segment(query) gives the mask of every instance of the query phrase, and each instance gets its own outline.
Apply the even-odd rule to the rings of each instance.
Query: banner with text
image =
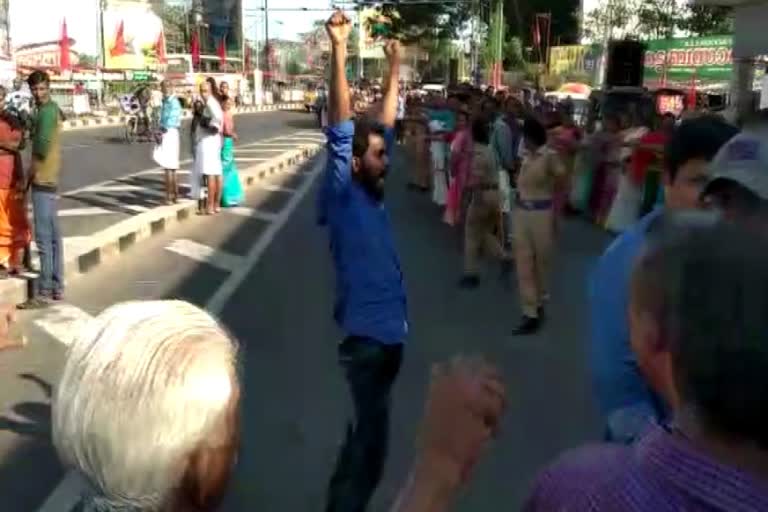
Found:
[[[602,57],[602,47],[599,45],[570,45],[568,46],[555,46],[550,49],[549,68],[549,73],[555,75],[563,77],[569,80],[583,80],[591,85],[595,85],[600,60]]]
[[[158,65],[158,50],[162,45],[160,39],[164,37],[162,20],[152,10],[148,3],[134,2],[128,2],[122,3],[112,2],[103,13],[104,47],[105,68],[110,69],[135,70],[156,69]]]
[[[652,40],[647,42],[647,49],[645,57],[645,81],[664,81],[664,79],[672,81],[689,81],[695,75],[696,79],[706,81],[729,81],[733,70],[733,39],[731,35],[707,37],[676,39]]]

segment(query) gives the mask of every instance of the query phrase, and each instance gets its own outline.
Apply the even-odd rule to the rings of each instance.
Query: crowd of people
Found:
[[[662,117],[663,141],[643,133],[631,150],[628,173],[604,177],[625,159],[607,156],[594,172],[595,194],[591,215],[608,219],[621,202],[624,181],[640,189],[635,160],[661,157],[663,198],[657,193],[642,218],[643,201],[598,261],[589,279],[591,370],[604,424],[600,442],[569,451],[535,477],[522,509],[528,512],[575,511],[720,512],[768,510],[768,343],[768,229],[768,119],[760,115],[739,129],[716,117],[699,115],[674,126]],[[569,228],[559,220],[577,172],[576,150],[585,138],[567,120],[568,111],[544,112],[526,108],[523,101],[470,91],[467,100],[451,97],[452,108],[433,98],[429,107],[447,112],[418,124],[428,136],[409,139],[410,160],[395,158],[400,48],[394,40],[384,47],[390,68],[380,104],[356,115],[345,68],[347,41],[353,25],[342,12],[336,12],[327,24],[332,50],[328,104],[327,163],[318,192],[318,220],[328,234],[338,284],[334,316],[345,335],[338,352],[355,408],[327,493],[327,512],[365,511],[386,465],[391,388],[406,354],[405,343],[410,328],[404,279],[385,205],[385,180],[392,162],[410,162],[414,188],[431,191],[435,180],[445,179],[444,198],[432,191],[449,225],[464,221],[467,264],[461,285],[472,288],[478,284],[476,260],[481,248],[498,258],[505,273],[517,272],[526,323],[539,321],[546,303],[548,258],[558,231]],[[235,463],[240,437],[239,343],[206,311],[179,301],[143,301],[112,306],[82,328],[71,345],[53,401],[53,442],[63,462],[90,482],[81,507],[83,511],[213,511],[219,506]],[[434,367],[414,463],[392,508],[393,512],[442,512],[450,510],[495,436],[507,407],[504,377],[486,360],[461,358]],[[210,83],[202,86],[201,140],[220,132],[224,123]],[[13,308],[0,309],[0,340],[7,339],[14,320]],[[619,127],[608,118],[595,137],[611,137]],[[214,142],[196,146],[204,161],[212,161]],[[541,323],[519,329],[529,334]]]

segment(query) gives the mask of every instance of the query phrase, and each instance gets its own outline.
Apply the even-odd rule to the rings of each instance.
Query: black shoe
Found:
[[[513,332],[513,336],[525,336],[534,334],[540,329],[541,325],[541,320],[538,318],[534,318],[526,316],[523,316],[520,324]]]
[[[480,285],[480,280],[478,276],[467,275],[463,277],[459,282],[459,287],[470,290],[475,289]]]

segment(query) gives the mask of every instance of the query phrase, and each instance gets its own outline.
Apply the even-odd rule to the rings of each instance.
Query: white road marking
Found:
[[[98,215],[119,214],[123,214],[126,212],[118,210],[126,210],[137,213],[148,212],[151,208],[139,205],[120,205],[112,209],[97,207],[92,207],[76,208],[60,210],[58,213],[59,217],[72,217]]]
[[[252,268],[258,263],[263,254],[283,227],[309,191],[320,172],[325,166],[324,158],[319,158],[311,171],[293,196],[249,251],[241,265],[232,272],[208,301],[205,309],[216,315],[220,314],[227,303],[250,273]]]
[[[244,157],[236,156],[235,159],[236,162],[241,162],[245,163],[254,162],[263,162],[271,160],[271,158],[262,158],[248,157]]]
[[[177,239],[165,248],[166,250],[197,261],[209,264],[223,270],[232,271],[241,266],[243,261],[242,257],[186,239]]]
[[[62,150],[81,149],[83,149],[93,147],[93,145],[85,144],[74,144],[76,145],[71,145],[62,147]]]
[[[62,193],[62,196],[72,196],[85,191],[88,191],[94,187],[98,187],[110,184],[119,179],[123,179],[158,172],[164,170],[160,167],[153,167],[138,172],[106,180],[70,190]],[[295,132],[292,134],[280,135],[239,145],[238,148],[245,148],[254,146],[259,144],[271,142],[285,141],[286,137],[302,133],[300,132]],[[192,159],[185,159],[180,162],[180,166],[186,166],[192,163]],[[318,142],[313,139],[307,139],[313,142]]]
[[[163,195],[165,191],[156,190],[146,186],[138,185],[117,184],[107,185],[93,187],[86,192],[90,193],[110,193],[133,192],[141,192],[156,195]]]
[[[166,169],[158,168],[150,169],[145,171],[141,171],[139,175],[143,175],[156,174],[164,175]],[[177,175],[188,175],[192,172],[189,170],[180,169],[175,171]],[[119,179],[124,179],[122,178],[116,178]]]
[[[239,152],[248,152],[269,153],[283,153],[287,151],[287,149],[264,148],[264,149],[257,147],[251,148],[236,148],[235,151],[236,155]]]
[[[272,192],[276,192],[287,193],[292,194],[296,192],[296,189],[289,188],[266,184],[258,184],[257,186],[262,190]]]
[[[51,306],[44,311],[42,317],[34,321],[34,324],[41,328],[58,341],[67,346],[68,346],[74,341],[73,337],[92,316],[74,305],[62,303]]]
[[[315,180],[325,165],[325,160],[321,157],[317,162],[300,187],[258,240],[251,248],[246,256],[240,259],[240,263],[221,285],[214,295],[207,302],[206,309],[215,315],[219,315],[227,303],[250,273],[252,268],[258,263],[261,257],[312,187]],[[66,476],[57,486],[41,508],[36,512],[69,512],[78,502],[84,491],[89,486],[76,473],[68,472]]]
[[[250,217],[271,222],[276,220],[279,215],[277,214],[261,211],[253,208],[247,207],[230,207],[232,208],[227,208],[223,211],[233,214],[246,217]]]

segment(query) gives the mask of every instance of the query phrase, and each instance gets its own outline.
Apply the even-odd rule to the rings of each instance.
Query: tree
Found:
[[[602,41],[606,39],[622,38],[638,34],[638,14],[642,4],[640,0],[603,0],[599,6],[590,12],[586,13],[583,30],[586,37],[594,41]]]
[[[655,39],[670,38],[674,36],[678,23],[679,11],[678,2],[675,0],[647,0],[639,5],[637,13],[637,26],[638,36],[643,39]]]
[[[85,68],[95,68],[99,66],[99,57],[95,55],[81,54],[79,57],[79,66]]]
[[[303,66],[295,59],[290,59],[286,65],[286,73],[293,76],[302,74],[303,70]]]
[[[166,2],[153,2],[155,10],[162,21],[165,34],[167,50],[168,53],[188,53],[189,41],[187,42],[189,22],[187,9],[182,5],[170,4]]]
[[[686,5],[686,13],[679,22],[680,28],[689,32],[694,35],[700,36],[728,34],[733,32],[732,8],[728,7],[714,6],[702,6]]]

